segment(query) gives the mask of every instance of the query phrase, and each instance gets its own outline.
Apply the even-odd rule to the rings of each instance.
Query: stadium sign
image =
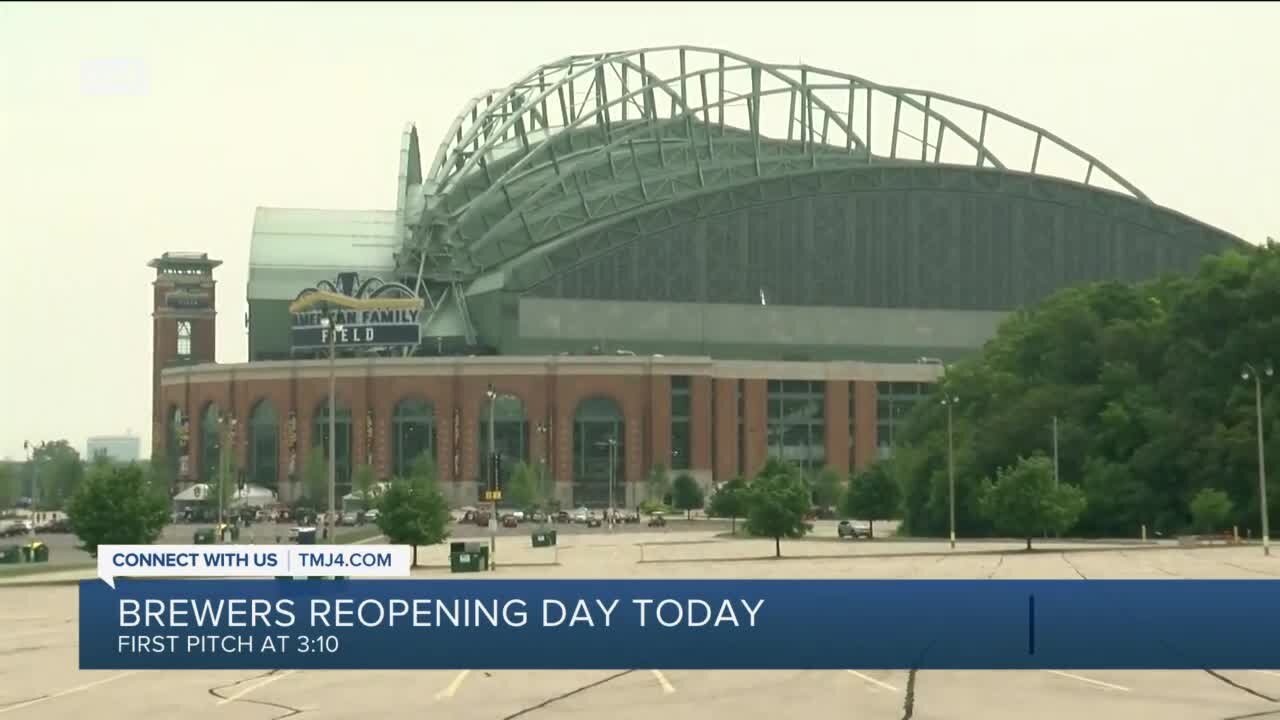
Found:
[[[326,348],[331,344],[344,347],[410,347],[418,345],[421,339],[421,321],[423,301],[406,286],[399,283],[386,283],[376,277],[360,282],[357,273],[340,273],[334,282],[326,280],[301,292],[291,305],[291,345],[294,351]]]

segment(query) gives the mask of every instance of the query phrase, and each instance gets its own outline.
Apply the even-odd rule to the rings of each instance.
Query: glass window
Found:
[[[686,470],[690,468],[691,456],[691,390],[688,376],[672,376],[671,382],[671,457],[668,465],[671,470]]]
[[[279,417],[272,403],[266,398],[256,404],[251,412],[250,420],[248,454],[248,481],[253,484],[272,489],[276,489],[278,485],[279,431]]]
[[[615,505],[625,501],[625,423],[618,405],[610,398],[594,397],[581,401],[575,414],[573,443],[574,463],[573,504],[579,506],[606,507],[610,500],[612,483],[612,495]]]
[[[176,350],[179,357],[187,357],[191,355],[192,332],[192,326],[190,321],[178,321],[177,326],[177,346]]]
[[[821,467],[825,462],[825,385],[822,381],[770,381],[769,388],[767,424],[768,450],[769,457],[796,464],[807,470]]]
[[[491,402],[486,396],[482,405],[477,446],[479,451],[479,467],[482,473],[482,489],[492,482],[490,466],[492,459],[489,441],[490,426],[489,422],[491,406],[493,413],[493,427],[494,445],[501,457],[497,482],[499,490],[505,487],[515,465],[520,462],[527,462],[528,446],[527,442],[528,424],[522,400],[514,395],[502,394]]]
[[[915,404],[921,401],[925,396],[927,384],[906,382],[890,383],[881,382],[877,384],[877,445],[881,458],[892,456],[892,450],[897,444],[897,430],[905,421]]]
[[[221,414],[219,407],[215,403],[209,402],[200,418],[200,432],[201,442],[200,447],[199,482],[210,484],[217,482],[221,458],[222,435],[219,421]]]
[[[334,419],[336,435],[334,473],[335,492],[339,499],[351,491],[352,463],[352,420],[350,408],[339,404]],[[327,463],[329,448],[329,404],[327,398],[319,404],[314,414],[313,447],[320,447],[324,453],[324,458]]]
[[[413,462],[423,453],[431,454],[434,460],[434,407],[426,401],[414,399],[404,399],[395,406],[392,419],[392,476],[403,478],[409,475]]]

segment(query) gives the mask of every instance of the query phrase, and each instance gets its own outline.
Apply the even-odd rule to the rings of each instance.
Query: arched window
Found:
[[[510,394],[500,394],[492,402],[486,397],[482,405],[479,424],[478,445],[481,473],[481,489],[488,487],[491,479],[490,463],[491,459],[489,438],[490,428],[490,413],[492,407],[494,445],[501,456],[498,477],[498,489],[504,488],[515,465],[520,462],[527,462],[528,445],[527,440],[528,424],[522,399]]]
[[[278,487],[280,421],[276,410],[270,400],[264,398],[255,405],[251,413],[249,424],[248,468],[248,482],[274,490]]]
[[[340,498],[350,492],[352,472],[352,419],[350,407],[343,405],[339,400],[335,417],[336,442],[334,447],[335,455],[335,463],[334,480],[336,496]],[[328,462],[329,444],[329,403],[327,398],[320,402],[315,411],[312,436],[312,446],[322,449],[324,462]]]
[[[399,402],[394,409],[392,421],[392,444],[393,476],[403,478],[409,475],[413,462],[423,453],[429,453],[434,461],[434,408],[429,402],[415,399],[406,399]]]
[[[200,447],[199,473],[198,480],[204,483],[212,484],[217,482],[220,465],[220,456],[222,445],[222,434],[219,421],[221,414],[219,407],[214,402],[209,402],[201,415],[199,432],[201,440]]]
[[[612,497],[615,507],[625,502],[624,417],[616,402],[606,397],[592,397],[582,401],[575,412],[573,440],[574,444],[574,478],[573,501],[576,506],[606,507],[610,500],[610,483],[613,489]]]

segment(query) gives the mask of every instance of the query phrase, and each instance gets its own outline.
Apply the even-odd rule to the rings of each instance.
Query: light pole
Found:
[[[1246,363],[1241,377],[1245,380],[1253,379],[1255,387],[1255,403],[1258,461],[1258,474],[1262,537],[1264,555],[1270,555],[1269,544],[1269,523],[1266,490],[1265,455],[1264,450],[1264,432],[1262,412],[1261,376],[1264,374],[1269,377],[1273,375],[1273,368],[1268,364],[1261,373],[1251,364]]]
[[[601,442],[597,443],[597,446],[607,446],[609,449],[609,486],[608,490],[609,498],[608,518],[609,524],[608,526],[609,532],[613,532],[615,515],[614,504],[614,493],[617,439],[612,436]]]
[[[328,443],[328,508],[324,525],[324,536],[326,541],[332,541],[331,535],[336,508],[336,372],[335,368],[336,352],[336,336],[345,329],[342,325],[333,321],[330,314],[321,319],[321,326],[327,331],[329,348]]]
[[[953,550],[956,545],[955,494],[954,452],[953,441],[953,408],[959,401],[959,397],[948,395],[940,403],[946,407],[947,415],[948,472],[949,490],[949,512],[950,546]]]
[[[228,457],[231,452],[234,441],[234,431],[237,422],[236,418],[222,413],[218,418],[221,442],[217,486],[217,526],[215,542],[219,544],[223,543],[223,537],[225,521],[225,484],[228,471]]]
[[[33,444],[25,440],[23,446],[28,455],[28,461],[31,466],[31,483],[30,494],[31,508],[33,512],[38,510],[38,474],[39,466],[38,453],[45,448],[47,441],[42,441],[37,444]]]
[[[554,484],[549,489],[546,484],[550,478],[548,462],[549,453],[553,450],[550,446],[550,425],[545,423],[537,423],[536,430],[543,438],[542,446],[543,448],[540,472],[538,476],[537,489],[540,504],[547,506],[540,508],[550,514],[552,496],[544,496],[545,491],[554,494]]]
[[[497,453],[495,443],[495,419],[497,394],[493,385],[489,384],[486,393],[489,403],[488,442],[489,456],[489,468],[488,495],[491,501],[491,511],[489,520],[490,540],[490,571],[495,569],[494,561],[496,553],[497,503]]]

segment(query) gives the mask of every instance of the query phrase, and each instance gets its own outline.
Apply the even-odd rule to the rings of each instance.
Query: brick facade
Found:
[[[814,363],[773,363],[745,378],[725,377],[709,358],[683,358],[664,364],[637,358],[628,363],[608,358],[458,358],[409,360],[339,360],[334,367],[337,403],[352,410],[353,467],[369,459],[381,479],[392,474],[392,418],[399,402],[416,399],[430,403],[434,416],[434,447],[441,480],[455,505],[476,502],[479,490],[481,425],[488,387],[522,400],[528,429],[526,462],[547,462],[564,501],[572,500],[575,415],[580,403],[595,396],[611,399],[622,414],[625,436],[619,488],[630,506],[643,496],[643,480],[654,464],[671,465],[671,375],[690,375],[691,469],[693,476],[718,482],[759,470],[767,458],[767,382],[761,375],[813,374]],[[328,399],[328,361],[300,361],[288,363],[253,363],[229,366],[209,365],[171,369],[162,374],[158,406],[179,409],[191,418],[188,459],[193,481],[198,481],[202,416],[209,402],[238,420],[233,452],[241,468],[248,462],[249,425],[254,409],[266,400],[274,407],[279,423],[278,483],[283,500],[296,497],[299,489],[289,474],[291,450],[295,477],[300,477],[318,413]],[[876,458],[876,384],[874,380],[827,379],[825,386],[825,442],[828,465],[840,472],[864,467]],[[898,379],[925,381],[926,365],[878,366],[898,370]],[[849,390],[854,389],[854,438],[849,438]],[[296,446],[290,447],[288,425],[291,412],[296,416]],[[739,387],[741,394],[743,448],[739,448]],[[373,419],[372,444],[366,440],[366,417]],[[164,427],[154,436],[157,449],[164,446]]]

